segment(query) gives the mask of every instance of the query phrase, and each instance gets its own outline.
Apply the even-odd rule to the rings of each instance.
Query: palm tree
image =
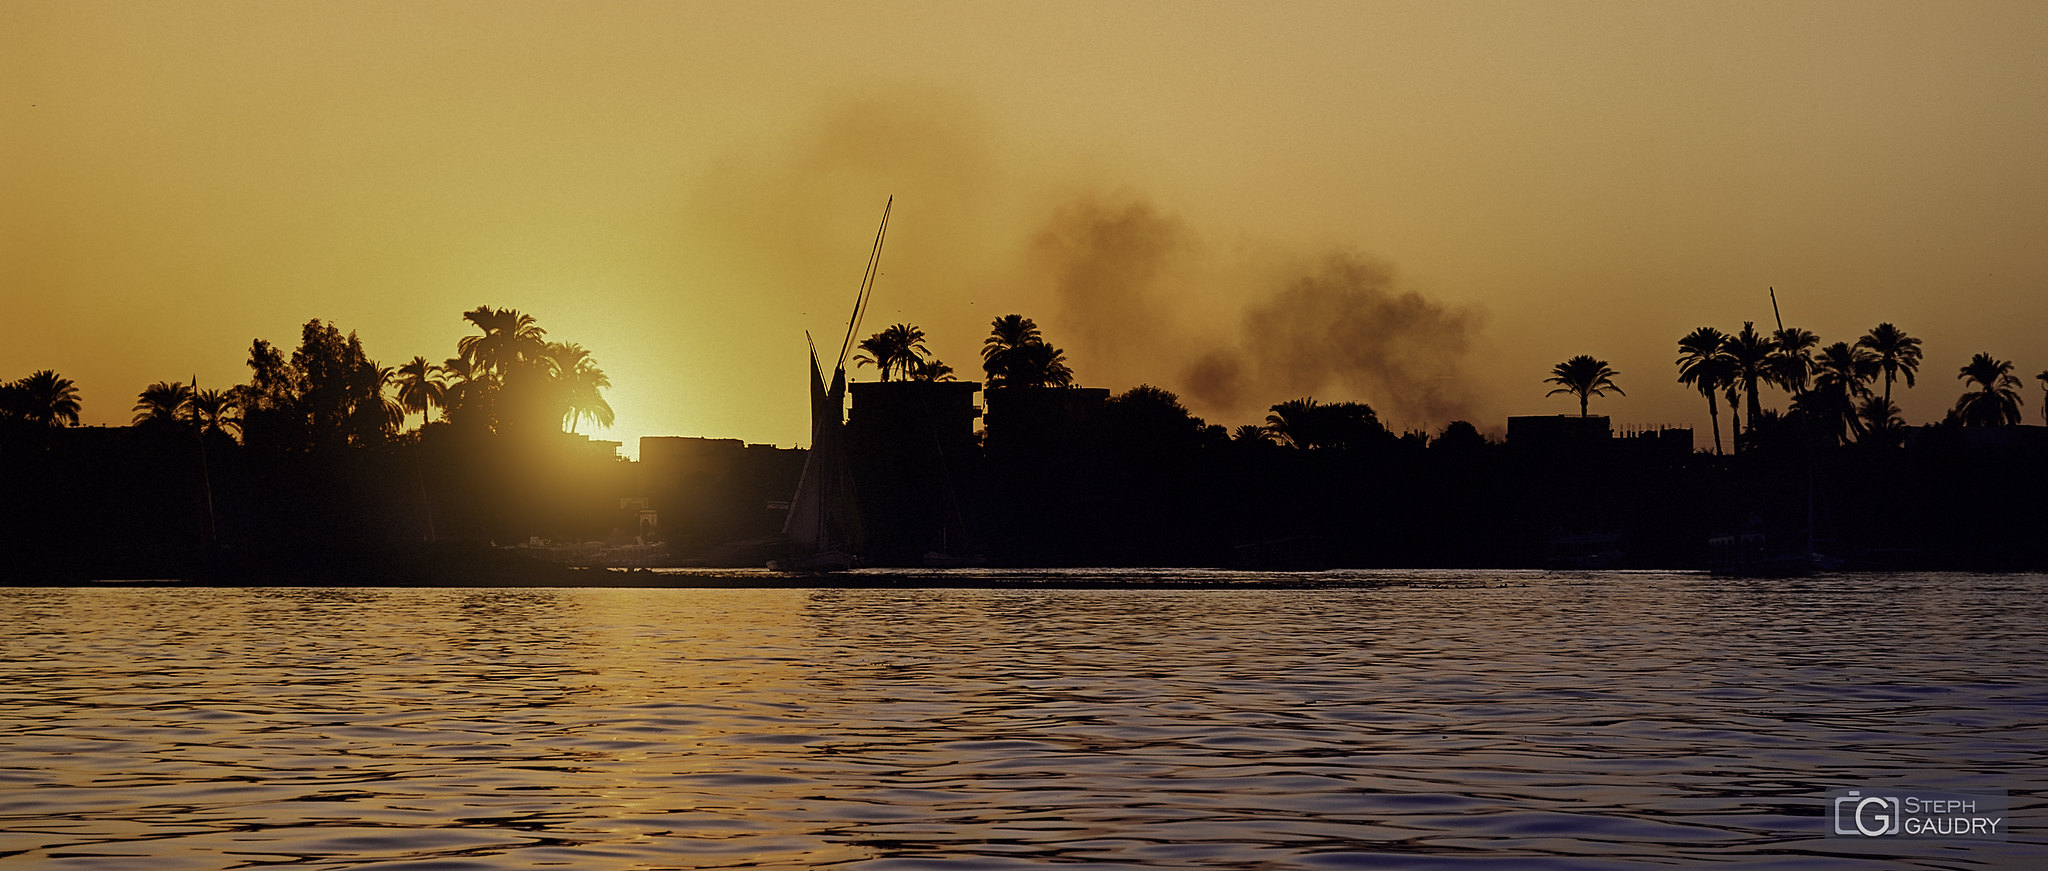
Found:
[[[386,395],[386,388],[398,385],[396,369],[379,365],[374,361],[362,359],[359,365],[351,366],[345,377],[346,406],[341,409],[350,438],[357,444],[370,443],[392,434],[402,423],[407,411],[398,400]]]
[[[194,395],[191,387],[179,381],[164,382],[160,381],[147,386],[138,396],[138,402],[131,408],[135,413],[131,422],[135,425],[165,426],[177,424],[188,411]]]
[[[1721,390],[1731,379],[1732,363],[1726,351],[1727,336],[1717,329],[1703,325],[1678,341],[1681,356],[1674,362],[1679,368],[1679,383],[1693,386],[1708,400],[1717,456],[1722,453],[1722,444],[1718,421],[1718,397]]]
[[[422,427],[426,424],[429,411],[435,408],[443,408],[445,418],[445,399],[448,388],[445,382],[446,371],[442,365],[431,363],[422,356],[415,356],[412,360],[397,368],[398,402],[407,413],[418,412],[422,414]]]
[[[533,317],[512,309],[496,309],[480,306],[461,316],[482,331],[481,335],[465,336],[458,340],[458,353],[473,366],[474,374],[502,380],[505,374],[520,364],[536,361],[544,351],[545,329],[539,327]]]
[[[1990,354],[1981,352],[1974,355],[1970,363],[1960,368],[1958,377],[1967,383],[1977,385],[1978,390],[1965,392],[1958,400],[1953,410],[1964,425],[1982,426],[2013,425],[2019,423],[2022,400],[2016,389],[2023,383],[2011,373],[2013,362],[1996,360]]]
[[[1859,402],[1872,395],[1866,383],[1878,375],[1879,366],[1875,355],[1860,347],[1854,347],[1845,342],[1837,342],[1824,348],[1816,359],[1812,389],[1795,399],[1794,408],[1829,429],[1838,443],[1852,436],[1860,438],[1865,430],[1856,410]]]
[[[53,370],[40,370],[7,386],[14,396],[17,413],[25,423],[45,429],[79,425],[82,405],[79,392],[71,379],[59,377]]]
[[[1063,350],[1041,341],[1011,349],[1002,356],[1004,367],[999,380],[993,375],[991,381],[997,381],[996,386],[1019,387],[1070,387],[1073,383],[1073,373],[1066,363]]]
[[[1611,379],[1619,373],[1610,368],[1606,361],[1598,360],[1588,355],[1578,355],[1556,365],[1552,371],[1552,377],[1544,379],[1544,383],[1561,385],[1545,395],[1549,396],[1564,393],[1575,395],[1579,398],[1582,418],[1588,416],[1588,401],[1591,396],[1603,396],[1610,390],[1619,395],[1627,395]]]
[[[587,420],[602,428],[609,428],[615,423],[615,412],[601,393],[612,386],[605,372],[596,365],[589,352],[576,343],[549,343],[547,356],[549,365],[559,387],[563,411],[562,416],[571,434],[575,434],[580,421]]]
[[[203,433],[226,433],[237,436],[242,430],[241,410],[242,406],[237,390],[204,389],[196,392],[190,401],[190,408]]]
[[[1774,347],[1767,364],[1768,380],[1796,397],[1807,389],[1815,365],[1813,353],[1819,346],[1819,336],[1809,331],[1794,326],[1775,330],[1771,337]]]
[[[1908,387],[1914,386],[1917,369],[1922,359],[1921,342],[1885,321],[1857,340],[1856,345],[1873,353],[1884,376],[1884,399],[1890,400],[1892,383],[1902,375]]]
[[[1239,426],[1231,432],[1231,441],[1245,443],[1269,443],[1268,433],[1265,428],[1254,424],[1245,424]]]
[[[1319,404],[1311,397],[1304,397],[1271,406],[1263,431],[1268,438],[1281,444],[1297,448],[1305,449],[1319,446],[1321,442],[1317,429]]]
[[[1865,398],[1856,411],[1856,416],[1865,431],[1858,442],[1894,445],[1901,440],[1906,425],[1896,406],[1881,396],[1872,395]]]
[[[1020,387],[1071,386],[1073,379],[1071,370],[1066,364],[1063,350],[1045,343],[1033,319],[1013,314],[994,319],[990,336],[984,340],[982,351],[987,386],[991,389],[1002,387]]]
[[[1011,314],[994,319],[990,336],[984,340],[982,352],[987,372],[992,376],[999,370],[995,360],[1008,350],[1030,344],[1043,342],[1039,329],[1033,320],[1016,314]]]
[[[446,359],[439,367],[448,380],[442,390],[442,408],[445,420],[460,417],[463,409],[486,391],[486,386],[476,375],[475,369],[467,359],[459,356]]]
[[[1772,339],[1759,333],[1752,322],[1746,321],[1742,329],[1728,340],[1726,349],[1733,366],[1734,382],[1747,397],[1746,417],[1752,431],[1763,416],[1759,393],[1759,384],[1770,380],[1769,361],[1777,346]],[[1741,439],[1738,432],[1737,439],[1738,453],[1741,448]]]
[[[930,352],[924,344],[925,334],[920,328],[899,322],[861,341],[858,346],[864,353],[853,357],[857,365],[875,365],[880,371],[881,379],[886,382],[893,372],[909,378]]]
[[[935,358],[918,362],[910,374],[910,380],[929,382],[955,381],[954,369],[949,365]]]
[[[1385,437],[1388,433],[1372,408],[1367,403],[1348,401],[1321,405],[1309,396],[1271,406],[1262,431],[1268,439],[1299,449],[1345,449],[1366,447],[1375,437]]]

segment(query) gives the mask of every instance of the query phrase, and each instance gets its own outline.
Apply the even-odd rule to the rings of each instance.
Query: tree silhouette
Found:
[[[300,344],[287,361],[281,352],[261,339],[254,341],[248,363],[253,373],[250,382],[237,389],[245,443],[296,451],[346,445],[367,445],[381,442],[392,433],[405,412],[398,402],[384,396],[384,388],[395,381],[395,372],[368,359],[355,333],[343,334],[334,326],[313,318],[302,327]]]
[[[533,317],[516,310],[480,306],[461,315],[480,331],[480,335],[465,336],[458,340],[458,355],[470,365],[462,400],[466,410],[495,431],[510,422],[531,423],[547,419],[547,409],[546,334]]]
[[[1273,440],[1298,449],[1341,449],[1362,447],[1390,435],[1369,405],[1361,402],[1317,403],[1311,396],[1272,405],[1263,431]]]
[[[1109,398],[1104,407],[1104,426],[1128,444],[1144,451],[1157,451],[1193,447],[1201,437],[1206,423],[1191,413],[1180,401],[1178,396],[1170,391],[1147,384],[1142,384],[1121,394]]]
[[[954,369],[949,365],[935,358],[919,361],[910,374],[910,380],[928,382],[947,382],[955,380]]]
[[[985,340],[982,351],[988,387],[1067,387],[1073,384],[1073,373],[1066,364],[1063,350],[1044,342],[1035,321],[1013,314],[994,319],[990,336]]]
[[[48,429],[79,425],[82,405],[79,392],[72,380],[58,376],[53,370],[40,370],[24,378],[6,385],[8,411],[33,428]]]
[[[1777,346],[1772,339],[1759,333],[1752,322],[1746,321],[1738,333],[1728,338],[1726,351],[1733,368],[1733,383],[1746,397],[1746,418],[1750,429],[1754,430],[1762,416],[1759,385],[1769,380],[1769,361]],[[1741,449],[1742,439],[1739,431],[1736,436],[1738,453]]]
[[[187,417],[194,394],[191,387],[179,381],[160,381],[150,385],[140,392],[137,403],[133,407],[132,424],[139,427],[168,428],[180,424]]]
[[[615,413],[601,392],[611,386],[607,375],[594,361],[588,351],[574,343],[550,343],[547,347],[547,358],[552,376],[559,389],[563,421],[568,424],[570,433],[576,433],[578,421],[587,420],[602,428],[610,428],[615,421]]]
[[[1016,314],[1010,314],[994,319],[990,336],[984,340],[982,354],[986,371],[993,377],[1000,369],[996,359],[1008,351],[1028,344],[1041,343],[1042,339],[1039,329],[1033,320]]]
[[[1611,380],[1619,373],[1611,369],[1606,361],[1598,360],[1588,355],[1577,355],[1558,364],[1552,369],[1552,377],[1544,379],[1544,383],[1560,385],[1545,396],[1567,393],[1579,397],[1582,418],[1588,416],[1588,401],[1591,396],[1603,396],[1609,391],[1625,396],[1625,392]]]
[[[1233,442],[1248,443],[1270,443],[1270,438],[1266,428],[1255,424],[1243,424],[1231,431],[1230,437]]]
[[[1880,396],[1872,395],[1864,398],[1855,413],[1863,431],[1858,441],[1884,445],[1895,445],[1902,441],[1906,424],[1895,405]]]
[[[534,317],[512,309],[495,309],[484,305],[463,314],[462,318],[481,330],[481,335],[465,336],[458,340],[458,353],[472,365],[472,373],[501,380],[513,369],[523,363],[537,360],[544,351],[546,331],[538,325]]]
[[[2017,424],[2021,417],[2019,408],[2022,402],[2017,389],[2023,383],[2011,373],[2014,363],[1995,359],[1988,353],[1981,352],[1974,355],[1970,363],[1960,368],[1958,377],[1978,389],[1965,392],[1957,401],[1953,411],[1965,426],[1993,426]]]
[[[1718,397],[1731,378],[1734,365],[1726,350],[1727,336],[1718,329],[1703,325],[1679,340],[1678,345],[1681,354],[1674,363],[1679,367],[1679,383],[1693,386],[1708,400],[1717,456],[1722,453],[1722,443],[1718,421]]]
[[[442,365],[429,362],[422,356],[415,356],[412,360],[397,369],[398,402],[407,413],[417,412],[422,414],[422,427],[426,424],[431,409],[440,408],[446,413],[445,401],[448,388],[446,382],[446,370]]]
[[[930,353],[924,344],[925,334],[920,328],[908,324],[898,323],[890,326],[864,339],[857,345],[864,353],[855,355],[854,359],[857,365],[873,365],[878,368],[882,381],[889,381],[893,372],[909,380]]]
[[[1312,397],[1303,397],[1271,406],[1263,430],[1270,439],[1284,445],[1304,449],[1317,446],[1317,416],[1315,412],[1320,407]]]
[[[242,431],[241,404],[237,391],[229,390],[206,389],[195,392],[190,401],[190,406],[193,416],[204,433],[213,434],[219,433],[237,437]]]
[[[1911,337],[1888,322],[1883,322],[1856,341],[1856,346],[1872,352],[1884,377],[1885,389],[1883,395],[1888,402],[1891,398],[1891,384],[1902,376],[1909,388],[1915,385],[1915,376],[1922,359],[1921,343],[1919,339]]]
[[[475,377],[475,369],[468,359],[458,356],[446,359],[439,367],[446,379],[441,392],[441,400],[444,419],[452,422],[467,417],[465,410],[478,404],[471,401],[485,391],[485,385]]]
[[[1774,346],[1766,365],[1769,381],[1795,397],[1807,390],[1815,363],[1813,354],[1820,344],[1817,334],[1797,327],[1787,327],[1773,331],[1771,339]]]
[[[1466,420],[1456,420],[1448,424],[1430,444],[1430,448],[1469,453],[1482,449],[1488,444],[1485,436],[1479,432],[1475,425]]]
[[[1876,377],[1879,369],[1876,357],[1865,349],[1837,341],[1822,350],[1815,363],[1813,388],[1795,399],[1794,409],[1820,425],[1839,443],[1853,437],[1860,438],[1865,430],[1857,411],[1860,401],[1872,395],[1866,383]]]
[[[1073,385],[1073,373],[1066,363],[1063,350],[1048,344],[1041,342],[1016,348],[1004,355],[1006,370],[1002,376],[1000,386],[1025,387],[1068,387]]]

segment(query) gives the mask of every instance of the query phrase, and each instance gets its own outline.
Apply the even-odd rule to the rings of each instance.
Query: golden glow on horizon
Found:
[[[1675,340],[1696,325],[1771,324],[1766,285],[1777,286],[1788,321],[1837,342],[1889,320],[1926,341],[1920,385],[1899,397],[1909,423],[1936,419],[1962,389],[1953,372],[1978,350],[2016,361],[2022,374],[2048,369],[2048,209],[2048,7],[2041,4],[1331,4],[1273,8],[1217,4],[605,4],[0,3],[0,379],[51,367],[80,383],[86,423],[125,423],[136,392],[156,379],[242,382],[251,338],[289,345],[309,317],[357,331],[380,363],[452,356],[462,311],[484,303],[533,313],[553,338],[581,343],[611,375],[618,423],[603,439],[679,433],[791,444],[804,440],[803,330],[834,349],[883,199],[899,197],[869,329],[903,320],[923,325],[938,355],[972,378],[988,320],[1014,310],[1037,318],[1086,383],[1122,389],[1145,380],[1186,394],[1195,350],[1255,341],[1239,319],[1340,252],[1389,265],[1391,293],[1416,292],[1475,323],[1458,383],[1466,416],[1492,430],[1509,414],[1575,411],[1539,383],[1554,362],[1583,352],[1611,362],[1627,394],[1593,403],[1622,423],[1706,425],[1697,395],[1675,381]],[[1144,262],[1107,264],[1076,284],[1074,255],[1050,244],[1080,203],[1129,218]],[[1296,393],[1193,404],[1215,422],[1238,425]],[[1339,379],[1312,392],[1398,410],[1403,401]],[[1090,281],[1108,281],[1124,294],[1106,303]]]

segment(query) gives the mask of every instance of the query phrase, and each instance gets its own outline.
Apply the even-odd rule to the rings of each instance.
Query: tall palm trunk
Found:
[[[1760,400],[1758,394],[1758,378],[1748,376],[1745,380],[1745,388],[1747,395],[1747,418],[1752,429],[1762,416]]]
[[[1723,455],[1721,433],[1718,423],[1718,398],[1710,391],[1707,395],[1710,407],[1710,418],[1714,439],[1715,451],[1717,456]]]

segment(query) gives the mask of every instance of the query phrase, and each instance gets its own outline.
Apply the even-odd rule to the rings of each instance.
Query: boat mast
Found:
[[[853,338],[857,333],[878,274],[879,261],[893,204],[893,194],[888,199],[869,259],[866,265],[860,288],[834,370],[843,370],[853,345]]]

